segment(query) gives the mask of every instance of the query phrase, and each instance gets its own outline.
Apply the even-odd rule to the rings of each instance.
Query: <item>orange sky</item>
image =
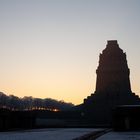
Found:
[[[117,40],[120,46],[127,54],[128,64],[130,71],[132,90],[138,94],[140,94],[140,87],[139,85],[140,77],[139,73],[140,69],[140,62],[139,64],[140,56],[139,54],[140,50],[140,42],[139,38],[140,34],[139,30],[140,26],[140,1],[136,0],[119,0],[115,1],[109,0],[95,0],[93,1],[89,0],[85,1],[81,0],[45,0],[47,1],[42,0],[38,1],[34,0],[5,0],[7,1],[2,0],[0,3],[0,19],[1,17],[0,27],[0,91],[8,94],[13,94],[20,97],[26,96],[30,96],[44,98],[52,98],[76,104],[82,103],[84,98],[88,96],[94,91],[96,82],[96,69],[98,65],[99,55],[105,47],[107,40]]]

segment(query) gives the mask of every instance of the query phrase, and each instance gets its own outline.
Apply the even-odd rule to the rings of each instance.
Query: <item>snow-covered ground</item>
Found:
[[[0,132],[0,140],[71,140],[75,138],[79,137],[86,134],[90,133],[94,131],[102,130],[103,129],[83,128],[50,128],[48,129],[39,129],[24,131],[8,132]]]
[[[106,134],[101,136],[102,137],[97,138],[97,140],[140,140],[140,132],[110,132]]]

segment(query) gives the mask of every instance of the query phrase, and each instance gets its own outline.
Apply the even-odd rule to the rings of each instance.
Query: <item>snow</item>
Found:
[[[7,132],[0,132],[0,140],[73,140],[73,139],[84,135],[95,131],[100,131],[104,129],[85,128],[48,128],[46,129],[41,129],[27,130],[23,131]],[[140,132],[115,132],[111,131],[103,135],[96,139],[99,140],[140,140]]]
[[[71,140],[73,139],[92,132],[95,131],[103,130],[101,129],[85,128],[49,128],[47,129],[37,129],[24,131],[8,132],[0,132],[0,140]]]
[[[102,137],[97,138],[97,140],[140,140],[140,132],[110,132],[106,134],[101,136]]]

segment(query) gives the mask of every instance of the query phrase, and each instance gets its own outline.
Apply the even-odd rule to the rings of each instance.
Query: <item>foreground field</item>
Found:
[[[103,135],[96,139],[99,140],[140,140],[140,132],[112,132],[114,131],[107,133]]]
[[[84,135],[95,131],[101,130],[103,129],[83,128],[67,128],[69,129],[65,128],[52,128],[48,129],[39,129],[24,131],[8,132],[0,132],[0,140],[71,140],[73,139]]]

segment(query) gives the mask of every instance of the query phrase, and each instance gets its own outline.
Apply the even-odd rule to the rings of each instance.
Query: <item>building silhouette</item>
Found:
[[[108,40],[106,47],[102,52],[99,57],[99,65],[96,71],[97,76],[96,83],[96,88],[94,93],[93,93],[84,100],[83,104],[78,105],[62,111],[42,110],[20,110],[22,111],[11,110],[4,108],[0,108],[0,131],[5,131],[9,130],[22,129],[41,128],[48,127],[95,127],[95,126],[99,127],[113,126],[114,130],[140,130],[140,98],[131,91],[131,86],[129,77],[130,73],[127,62],[126,55],[123,51],[119,46],[116,40]],[[1,94],[2,97],[6,97],[2,92]]]
[[[83,110],[83,113],[87,119],[98,125],[106,125],[111,124],[112,120],[112,113],[113,109],[120,105],[140,105],[140,101],[139,97],[132,92],[131,89],[130,81],[129,77],[130,73],[127,62],[126,55],[123,51],[119,46],[117,42],[117,40],[108,40],[107,43],[106,47],[102,52],[99,57],[99,65],[96,71],[97,76],[96,83],[96,89],[94,93],[89,96],[85,99],[84,98],[84,103],[81,105]]]

